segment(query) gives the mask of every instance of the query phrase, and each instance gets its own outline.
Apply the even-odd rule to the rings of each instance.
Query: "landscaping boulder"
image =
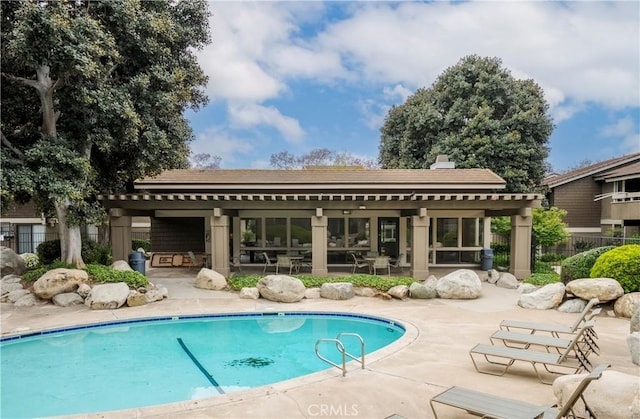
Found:
[[[3,283],[20,283],[22,279],[21,278],[19,275],[11,274],[10,274],[2,277],[2,278],[0,281]]]
[[[631,318],[630,325],[630,333],[639,332],[640,332],[640,306],[637,306],[637,307],[634,313]]]
[[[408,298],[409,294],[409,289],[410,288],[405,285],[397,285],[387,290],[389,291],[386,292],[394,298],[402,300]]]
[[[342,282],[338,283],[323,283],[320,289],[320,296],[323,298],[335,300],[345,300],[353,298],[354,294],[353,288],[353,284],[349,282]]]
[[[482,286],[481,281],[477,274],[474,271],[466,269],[462,269],[451,272],[439,279],[436,286],[437,293],[440,298],[449,299],[473,299],[478,298],[481,294]]]
[[[629,347],[632,362],[636,365],[640,366],[640,332],[635,332],[630,334],[627,338],[627,343]]]
[[[8,293],[6,296],[6,301],[13,303],[17,302],[19,299],[31,293],[29,290],[22,289],[18,289]],[[4,303],[5,299],[2,300]]]
[[[79,295],[83,298],[86,298],[91,290],[91,288],[88,284],[82,283],[82,285],[81,283],[76,291],[76,293]]]
[[[17,254],[11,249],[4,246],[0,246],[0,277],[4,277],[5,275],[14,274],[19,276],[26,272],[26,266],[22,257]]]
[[[538,310],[554,309],[560,305],[564,297],[565,291],[565,287],[563,283],[553,283],[542,287],[533,292],[526,294],[521,294],[518,302],[518,306],[529,309],[540,309]]]
[[[240,291],[239,296],[240,298],[245,299],[251,299],[256,300],[260,298],[260,294],[257,287],[243,287]]]
[[[313,288],[309,288],[305,290],[305,299],[319,299],[321,298],[320,289],[319,287],[315,287]]]
[[[67,307],[69,306],[83,304],[84,301],[82,297],[76,293],[62,293],[56,295],[52,298],[52,302],[56,305],[62,307]]]
[[[18,283],[7,283],[4,282],[0,283],[0,295],[4,298],[11,292],[16,290],[20,290],[24,288],[23,287],[22,284]]]
[[[377,292],[375,289],[368,287],[354,287],[354,293],[356,296],[367,297],[371,297],[375,296]]]
[[[523,283],[518,286],[518,292],[521,294],[527,294],[535,291],[538,289],[535,285],[527,283]]]
[[[494,269],[492,269],[487,272],[487,281],[492,284],[496,284],[497,282],[500,278],[500,272]]]
[[[120,271],[133,271],[133,270],[126,260],[118,260],[113,262],[110,266],[112,269]]]
[[[588,302],[579,298],[573,298],[567,300],[558,307],[558,311],[565,313],[581,313],[586,306]]]
[[[80,285],[88,280],[88,275],[86,271],[77,269],[56,268],[47,272],[36,281],[33,286],[34,292],[37,297],[44,299],[50,299],[54,296],[61,293],[73,292],[77,290]]]
[[[500,276],[497,282],[496,281],[496,286],[503,288],[510,289],[517,289],[520,283],[514,275],[508,272],[502,272]]]
[[[429,299],[436,298],[437,294],[435,288],[436,287],[429,287],[423,283],[413,282],[409,288],[409,294],[411,298],[418,299]]]
[[[605,370],[600,379],[591,382],[582,394],[592,410],[595,417],[611,419],[628,419],[631,406],[638,391],[638,377],[611,370]],[[553,383],[553,392],[560,405],[564,405],[567,399],[587,373],[582,374],[566,375],[556,378]],[[576,405],[578,417],[585,417],[583,405],[580,399]]]
[[[127,302],[127,306],[131,307],[142,306],[148,304],[148,300],[146,294],[141,293],[135,290],[130,290],[126,302]]]
[[[195,283],[195,287],[198,288],[212,290],[224,290],[228,285],[225,276],[213,270],[206,268],[202,268],[197,275]]]
[[[31,307],[36,305],[37,304],[37,300],[35,296],[31,293],[29,293],[20,298],[15,302],[15,306],[18,307]]]
[[[128,298],[130,289],[127,284],[123,282],[117,283],[100,284],[93,287],[85,301],[85,304],[92,309],[115,309],[124,305]]]
[[[145,293],[146,298],[149,303],[157,301],[161,301],[168,296],[168,292],[165,287],[165,290],[158,288],[157,289],[153,289],[149,290]]]
[[[620,317],[631,318],[638,308],[640,308],[640,292],[632,292],[624,295],[617,299],[614,304],[614,311],[616,316]]]
[[[257,287],[261,296],[266,299],[271,301],[291,303],[300,301],[304,296],[306,288],[301,280],[285,275],[269,275],[260,279],[257,284]]]
[[[587,300],[594,298],[598,298],[601,303],[603,303],[614,300],[622,296],[625,293],[622,287],[615,279],[609,278],[584,278],[571,281],[566,285],[566,292],[580,298]]]

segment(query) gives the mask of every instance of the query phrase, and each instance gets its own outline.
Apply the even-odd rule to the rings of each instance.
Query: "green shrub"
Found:
[[[53,263],[56,259],[60,259],[61,255],[60,240],[56,239],[42,242],[38,245],[36,251],[41,264],[46,265]]]
[[[590,272],[590,277],[604,277],[616,279],[619,282],[626,293],[635,292],[640,291],[640,245],[634,244],[617,247],[604,253],[598,257]]]
[[[508,267],[510,263],[510,259],[509,254],[500,253],[498,254],[494,254],[493,263],[493,267],[497,269],[497,267]]]
[[[306,288],[319,287],[324,283],[351,282],[354,286],[363,287],[368,287],[383,291],[387,291],[392,287],[398,285],[405,285],[409,286],[415,279],[407,277],[393,277],[363,274],[348,275],[344,277],[324,277],[305,274],[292,275],[301,280]],[[245,287],[255,287],[257,283],[263,276],[255,275],[235,275],[228,279],[230,287],[234,290],[239,290]]]
[[[149,253],[151,250],[151,241],[148,239],[132,239],[132,250],[136,251],[140,248],[144,249],[145,253]]]
[[[27,253],[22,255],[21,256],[25,264],[26,268],[30,270],[38,268],[40,266],[40,262],[39,257],[35,254],[31,253]]]
[[[113,262],[112,257],[112,251],[111,246],[107,243],[100,243],[93,241],[89,240],[85,240],[82,244],[82,249],[81,254],[83,261],[87,264],[94,264],[109,265]]]
[[[579,253],[564,260],[561,265],[561,279],[565,284],[575,279],[582,278],[589,278],[591,269],[598,257],[602,254],[614,248],[613,246],[604,246],[606,247],[601,247],[590,249],[584,252]]]
[[[148,285],[148,280],[146,276],[136,271],[118,271],[106,266],[94,264],[89,264],[85,269],[88,273],[90,278],[93,282],[104,283],[113,283],[122,282],[126,283],[129,287],[136,288],[142,287]]]
[[[560,275],[554,272],[550,273],[536,273],[522,282],[532,284],[538,286],[542,286],[558,282],[560,282]]]
[[[552,273],[556,273],[553,267],[551,262],[547,262],[537,261],[535,263],[534,272],[537,273],[543,274]]]
[[[540,256],[539,260],[543,262],[558,262],[563,260],[567,257],[565,255],[554,253],[544,253]]]

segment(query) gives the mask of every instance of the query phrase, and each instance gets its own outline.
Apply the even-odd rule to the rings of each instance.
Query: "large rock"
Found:
[[[354,296],[353,284],[349,282],[341,282],[339,283],[323,283],[320,289],[320,296],[323,298],[335,300],[345,300],[353,298]]]
[[[640,307],[640,292],[634,292],[632,293],[626,294],[617,299],[614,304],[614,311],[617,317],[622,317],[631,318],[634,314]]]
[[[305,291],[305,299],[319,299],[321,298],[320,289],[319,287],[316,287],[312,288],[307,288]],[[355,295],[355,291],[354,289],[354,293]]]
[[[630,415],[630,408],[638,391],[638,377],[611,370],[605,370],[600,379],[592,382],[582,394],[597,418],[618,419],[628,419]],[[586,374],[560,376],[553,381],[553,391],[559,403],[563,405]],[[583,404],[579,401],[576,405],[578,417],[586,417],[584,413]]]
[[[243,287],[240,291],[239,296],[240,298],[245,299],[251,299],[256,300],[260,298],[259,290],[255,287]]]
[[[149,303],[146,294],[139,292],[135,290],[130,290],[126,302],[128,307],[134,307],[146,305]]]
[[[478,276],[474,271],[466,269],[460,269],[446,275],[439,279],[436,286],[437,293],[440,298],[449,299],[473,299],[478,298],[481,294],[482,287],[480,278]]]
[[[6,297],[6,300],[13,303],[17,302],[18,300],[27,295],[31,294],[32,293],[28,290],[23,289],[20,289],[9,292]]]
[[[496,281],[496,286],[503,288],[510,289],[516,289],[519,287],[520,283],[514,275],[508,272],[502,272],[500,276],[497,282]]]
[[[10,274],[21,275],[27,271],[23,258],[18,255],[11,249],[2,245],[0,248],[0,278]]]
[[[639,305],[631,318],[630,325],[630,333],[639,332],[640,332],[640,307]]]
[[[88,280],[88,275],[86,271],[75,269],[57,268],[47,272],[36,281],[33,286],[34,292],[37,297],[44,299],[49,299],[58,294],[72,292],[76,291],[80,285]]]
[[[1,283],[0,284],[0,294],[3,298],[4,297],[13,291],[23,289],[23,288],[22,284],[18,283],[7,283],[3,282]]]
[[[3,283],[20,283],[21,281],[21,277],[18,275],[13,274],[9,274],[2,277],[2,278],[0,281]]]
[[[409,289],[410,288],[405,285],[396,285],[388,290],[387,293],[394,298],[402,300],[408,298],[409,294]]]
[[[15,304],[16,307],[31,307],[36,305],[37,303],[36,297],[32,294],[30,293],[23,296],[16,301]]]
[[[52,298],[52,302],[56,305],[62,307],[70,307],[68,306],[83,304],[84,301],[82,297],[76,293],[62,293],[56,295]]]
[[[367,297],[371,297],[375,296],[377,292],[375,289],[368,287],[354,287],[354,293],[356,296]]]
[[[593,298],[598,298],[601,304],[621,297],[625,293],[622,287],[615,279],[609,278],[584,278],[571,281],[566,285],[566,292],[585,300],[589,300]]]
[[[438,297],[436,292],[435,287],[430,287],[423,283],[413,282],[409,288],[409,294],[411,298],[418,299],[432,299]]]
[[[197,275],[195,283],[195,287],[198,288],[212,290],[224,290],[228,285],[225,276],[213,270],[206,268],[202,268]]]
[[[117,260],[112,263],[110,267],[115,270],[122,271],[133,271],[133,270],[126,260]]]
[[[269,275],[260,279],[257,284],[257,287],[261,296],[269,301],[292,303],[290,302],[298,302],[304,298],[306,288],[303,283],[299,279],[284,275]]]
[[[640,332],[635,332],[630,334],[627,338],[627,343],[629,347],[632,362],[640,367]]]
[[[492,284],[496,284],[497,282],[500,278],[500,272],[494,269],[492,269],[487,272],[487,281]]]
[[[517,304],[522,308],[543,310],[550,309],[554,309],[560,305],[564,297],[565,291],[565,287],[563,283],[553,283],[542,287],[530,293],[525,294],[521,294]]]
[[[166,288],[162,289],[160,288],[156,288],[158,289],[154,289],[148,290],[145,294],[146,298],[149,303],[159,301],[161,301],[168,296],[168,291]]]
[[[527,283],[523,283],[518,286],[518,292],[521,294],[527,294],[535,291],[539,288],[535,286],[535,285]]]
[[[572,298],[574,299],[569,299],[560,305],[557,310],[564,313],[581,313],[586,306],[588,302],[579,298]]]
[[[115,309],[124,305],[128,298],[130,289],[126,283],[122,282],[118,283],[99,284],[93,287],[85,301],[85,304],[92,309]]]

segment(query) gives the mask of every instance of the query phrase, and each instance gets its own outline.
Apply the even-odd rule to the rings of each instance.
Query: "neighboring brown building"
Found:
[[[550,176],[545,179],[544,184],[550,189],[547,196],[550,205],[566,210],[567,214],[564,221],[568,224],[568,229],[572,234],[589,235],[601,235],[612,229],[621,229],[626,237],[640,232],[640,153],[636,153],[608,160],[584,167],[559,175]]]
[[[503,193],[505,181],[488,169],[455,169],[449,162],[434,165],[433,170],[372,170],[330,167],[293,170],[173,170],[135,182],[135,193],[99,195],[98,198],[109,211],[114,259],[127,259],[130,249],[133,217],[150,217],[152,252],[200,252],[208,254],[211,267],[226,276],[230,275],[230,260],[248,264],[259,263],[264,251],[271,256],[278,254],[311,254],[311,273],[319,275],[327,274],[329,266],[351,264],[351,254],[375,252],[401,258],[411,269],[411,276],[420,279],[428,277],[430,266],[458,266],[479,267],[481,250],[490,246],[490,220],[492,216],[509,215],[512,219],[511,271],[520,278],[530,275],[531,209],[540,206],[542,195],[532,194]]]
[[[5,211],[0,219],[0,245],[11,248],[18,253],[35,253],[37,246],[43,241],[48,240],[52,231],[52,227],[41,212],[37,211],[33,201],[25,204],[19,204],[13,205]]]

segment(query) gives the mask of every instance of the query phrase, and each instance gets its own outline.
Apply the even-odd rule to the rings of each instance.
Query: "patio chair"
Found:
[[[492,344],[496,344],[496,341],[501,342],[506,346],[510,347],[526,349],[532,346],[540,346],[545,348],[549,352],[553,349],[559,353],[568,348],[571,343],[571,339],[558,337],[551,335],[523,333],[519,333],[508,330],[501,329],[493,333],[490,337]],[[577,343],[582,346],[583,352],[586,358],[593,352],[599,355],[599,347],[592,333],[588,332],[583,335],[583,340]],[[600,308],[594,310],[594,313],[600,312]]]
[[[269,268],[273,267],[276,271],[277,274],[277,269],[275,264],[271,262],[271,261],[267,253],[268,252],[262,252],[263,260],[264,258],[265,262],[263,270],[263,274],[266,273],[267,268]]]
[[[400,253],[396,259],[394,263],[391,264],[391,268],[395,269],[399,269],[402,274],[404,271],[404,253]]]
[[[390,263],[389,258],[388,256],[377,256],[373,262],[372,266],[373,274],[376,275],[378,270],[385,270],[387,271],[387,275],[390,276],[391,271],[391,267]]]
[[[205,262],[203,259],[199,259],[194,255],[193,251],[187,251],[190,260],[190,264],[189,269],[190,270],[194,268],[201,268],[205,266]]]
[[[591,364],[578,344],[583,338],[584,334],[593,327],[595,321],[591,320],[585,324],[573,338],[567,348],[561,353],[555,353],[536,351],[531,349],[509,348],[511,347],[479,344],[474,347],[470,350],[470,356],[475,367],[478,372],[494,375],[502,376],[517,361],[527,362],[531,364],[539,380],[546,385],[552,383],[544,380],[537,366],[541,364],[548,373],[557,375],[572,374],[576,374],[584,370],[588,371]],[[473,355],[479,357],[483,357],[489,364],[502,366],[501,370],[496,372],[485,369],[480,369]],[[571,355],[575,353],[575,358]]]
[[[591,417],[596,417],[582,395],[592,381],[600,378],[602,374],[610,365],[602,364],[597,366],[594,370],[583,378],[562,407],[556,405],[536,405],[512,399],[497,396],[456,386],[451,387],[430,399],[430,406],[436,419],[438,418],[434,403],[438,403],[465,410],[471,414],[485,418],[508,419],[530,419],[541,418],[546,419],[551,418],[560,419],[568,416],[577,417],[574,407],[579,398],[583,401],[586,411]]]
[[[500,329],[510,330],[514,328],[530,330],[531,335],[537,332],[547,332],[556,337],[560,337],[559,334],[574,334],[580,325],[584,322],[590,321],[595,315],[599,314],[600,310],[599,309],[591,310],[599,301],[597,298],[592,298],[587,304],[583,310],[578,316],[571,326],[549,323],[528,322],[511,320],[503,320],[500,324]],[[595,331],[591,330],[590,333],[592,337],[597,338]]]
[[[278,274],[280,268],[289,268],[289,273],[290,275],[294,269],[297,273],[299,270],[299,265],[293,260],[288,256],[282,255],[278,255],[277,257],[276,268],[276,274]]]
[[[365,261],[359,261],[355,253],[351,253],[351,255],[353,259],[353,269],[352,273],[356,273],[357,269],[360,269],[365,268],[369,269],[369,263]]]

